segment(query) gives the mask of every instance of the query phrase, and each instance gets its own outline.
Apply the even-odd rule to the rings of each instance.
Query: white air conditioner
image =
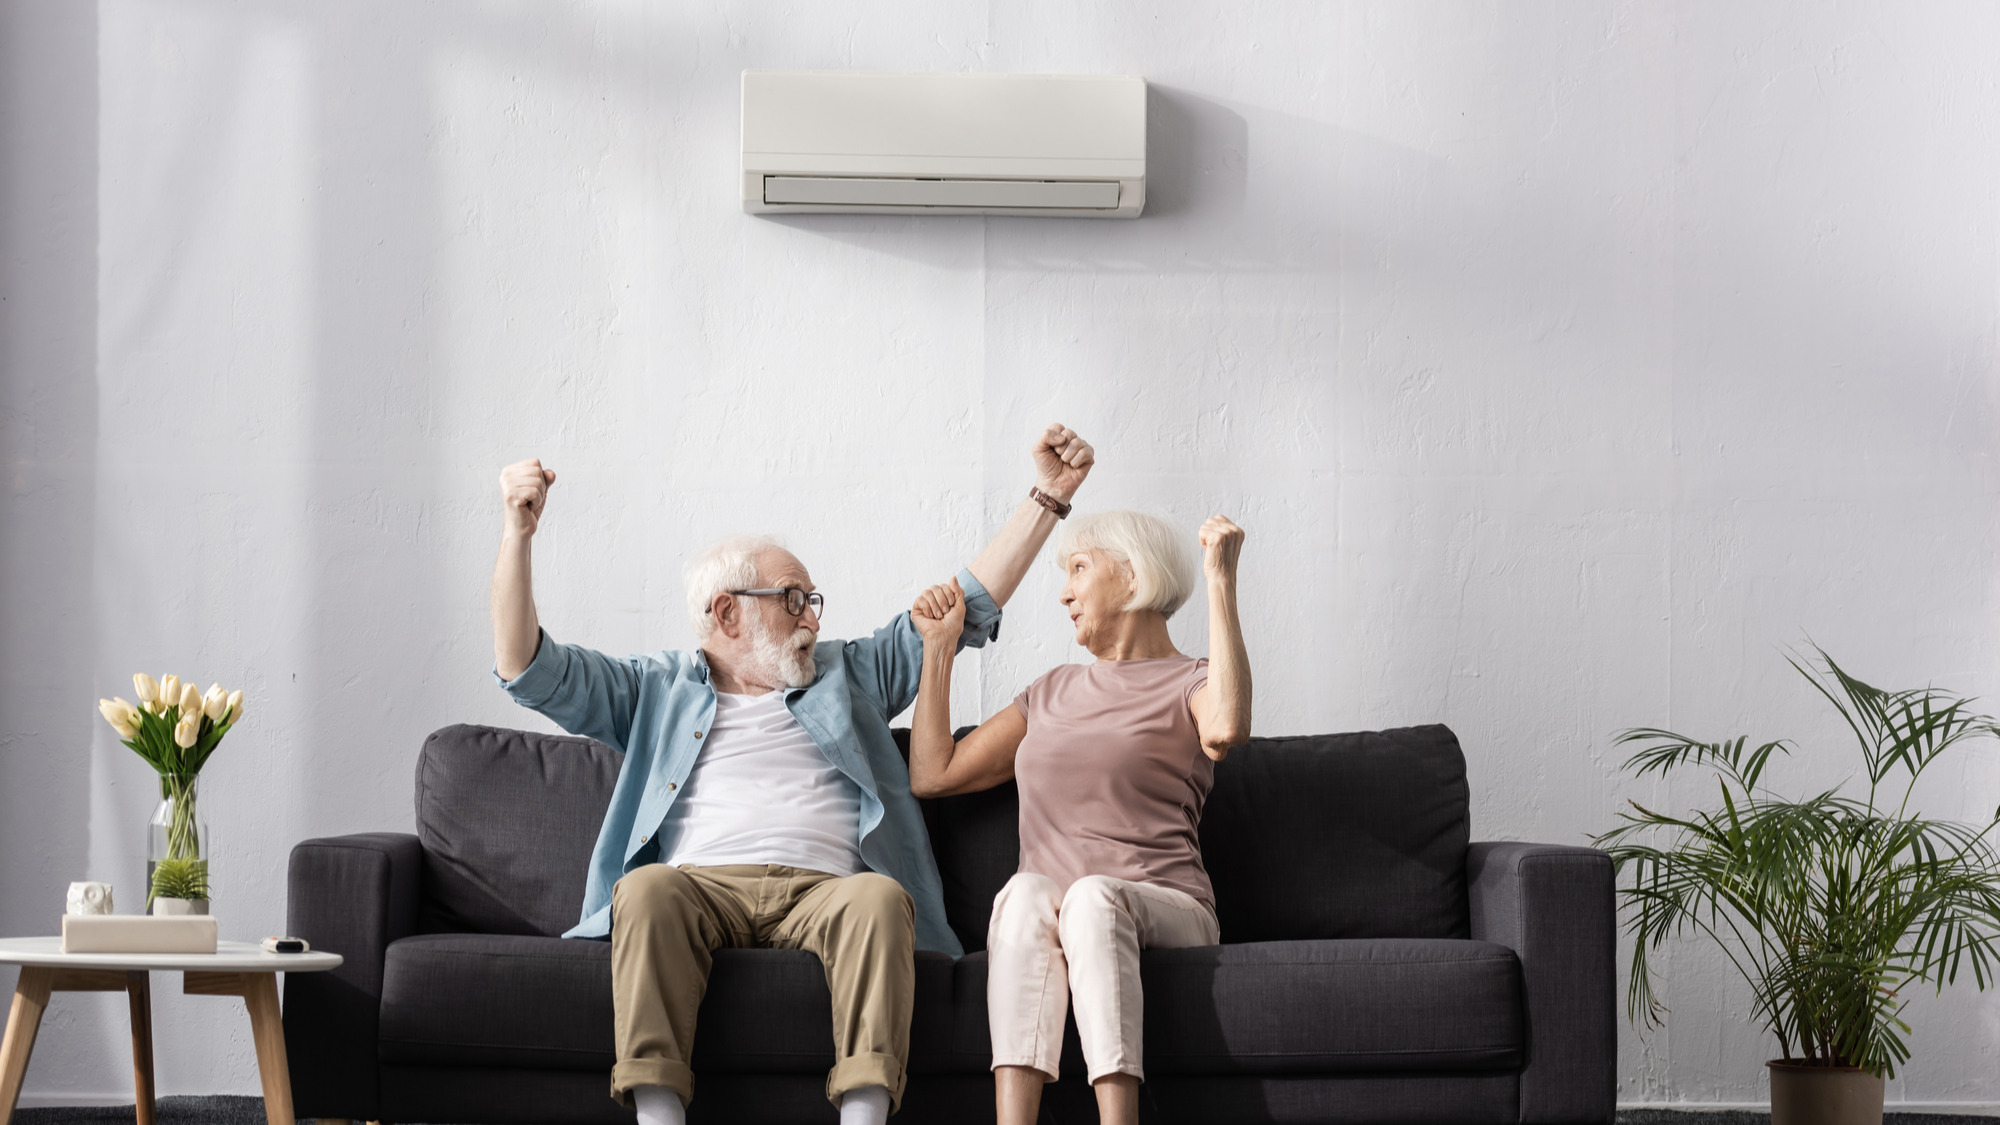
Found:
[[[1140,77],[967,74],[963,73],[890,74],[817,71],[745,71],[742,76],[742,166],[745,210],[752,213],[890,213],[1135,218],[1144,206],[1146,139],[1146,85]]]

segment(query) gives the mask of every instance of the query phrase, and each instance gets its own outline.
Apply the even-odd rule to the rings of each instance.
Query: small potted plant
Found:
[[[155,864],[149,892],[149,911],[155,915],[203,915],[209,912],[209,892],[206,860],[167,858]]]
[[[170,674],[158,681],[141,672],[132,678],[139,701],[136,705],[121,698],[99,701],[100,713],[130,748],[159,774],[161,799],[148,824],[148,904],[158,913],[207,913],[209,839],[198,806],[198,775],[211,754],[242,716],[242,691],[229,692],[216,683],[206,693]]]
[[[1621,825],[1598,838],[1621,872],[1619,897],[1634,944],[1628,1002],[1630,1016],[1658,1024],[1664,1011],[1655,991],[1649,956],[1671,937],[1694,932],[1716,941],[1751,988],[1757,1017],[1778,1040],[1781,1058],[1769,1061],[1773,1125],[1881,1125],[1884,1078],[1910,1057],[1902,1012],[1911,989],[1926,984],[1940,991],[1966,969],[1983,990],[2000,966],[2000,865],[1990,838],[2000,814],[1980,825],[1927,819],[1910,806],[1916,780],[1941,754],[1963,741],[2000,735],[1993,718],[1969,710],[1972,701],[1929,688],[1889,692],[1856,680],[1816,648],[1789,661],[1839,712],[1858,743],[1861,775],[1831,789],[1796,800],[1784,799],[1761,786],[1772,756],[1794,751],[1792,742],[1705,742],[1656,728],[1626,730],[1617,741],[1640,748],[1624,767],[1638,776],[1706,766],[1718,782],[1720,805],[1674,816],[1631,803]]]

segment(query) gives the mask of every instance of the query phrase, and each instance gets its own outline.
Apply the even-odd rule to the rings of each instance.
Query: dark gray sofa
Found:
[[[1429,726],[1379,732],[1253,740],[1220,766],[1200,831],[1225,945],[1145,953],[1147,1083],[1142,1087],[1144,1118],[1157,1122],[1610,1123],[1614,1112],[1614,884],[1608,858],[1592,849],[1521,843],[1470,843],[1464,758],[1449,729]],[[375,833],[303,841],[290,856],[289,931],[347,958],[339,971],[286,977],[284,1014],[297,1115],[404,1123],[631,1122],[607,1094],[613,1047],[608,943],[557,939],[579,914],[585,867],[620,758],[592,740],[455,725],[430,736],[417,765],[416,835]],[[924,803],[952,924],[969,955],[919,954],[906,1123],[992,1121],[983,942],[991,899],[1017,865],[1016,800],[1012,787]],[[832,1053],[828,994],[817,958],[800,951],[719,950],[700,1019],[690,1122],[834,1122],[821,1090]],[[1046,1088],[1045,1120],[1095,1122],[1073,1025],[1064,1043],[1063,1080]]]

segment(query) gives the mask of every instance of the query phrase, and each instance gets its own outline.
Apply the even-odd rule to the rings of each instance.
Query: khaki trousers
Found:
[[[1065,893],[1047,876],[1018,872],[997,895],[988,929],[988,1008],[994,1066],[1029,1066],[1056,1080],[1066,1011],[1071,997],[1090,1083],[1113,1073],[1143,1079],[1143,992],[1140,975],[1140,950],[1147,948],[1182,948],[1219,943],[1217,918],[1205,904],[1178,890],[1095,875],[1076,880]]]
[[[668,866],[654,863],[628,873],[614,885],[612,900],[612,966],[617,1060],[612,1073],[611,1096],[630,1108],[634,1086],[659,1085],[675,1090],[684,1104],[692,1101],[693,1075],[689,1065],[697,1015],[707,984],[715,948],[764,947],[808,950],[821,958],[831,994],[835,1064],[827,1078],[827,1097],[837,1106],[845,1092],[874,1085],[887,1087],[894,1112],[903,1097],[914,994],[914,904],[897,881],[872,871],[846,877],[779,865]]]

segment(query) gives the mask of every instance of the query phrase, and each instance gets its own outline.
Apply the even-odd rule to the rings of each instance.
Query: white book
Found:
[[[62,953],[216,953],[219,930],[214,915],[157,916],[134,915],[64,915],[62,923]]]

